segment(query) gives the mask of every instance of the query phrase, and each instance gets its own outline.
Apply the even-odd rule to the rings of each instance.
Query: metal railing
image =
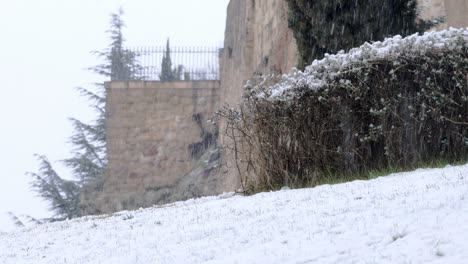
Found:
[[[117,62],[112,71],[113,80],[144,80],[167,81],[173,81],[178,80],[182,81],[203,80],[219,80],[219,59],[220,47],[170,47],[171,70],[168,77],[167,67],[163,74],[163,59],[167,54],[166,47],[127,47],[122,51],[112,53]],[[124,63],[129,61],[133,63]]]

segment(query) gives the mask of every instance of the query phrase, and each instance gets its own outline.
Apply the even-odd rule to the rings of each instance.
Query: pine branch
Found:
[[[10,219],[11,219],[15,226],[19,227],[23,227],[25,226],[23,222],[14,214],[11,212],[7,212],[8,215]]]
[[[48,202],[51,210],[54,211],[57,216],[70,218],[78,216],[78,207],[80,186],[74,182],[60,178],[46,157],[41,155],[35,155],[40,163],[39,172],[35,173],[30,172],[28,173],[33,179],[30,186],[43,198]]]
[[[105,95],[103,95],[93,92],[88,89],[80,87],[76,87],[76,89],[80,94],[80,95],[85,97],[93,103],[92,105],[95,106],[97,105],[101,107],[102,109],[102,105],[105,104]]]

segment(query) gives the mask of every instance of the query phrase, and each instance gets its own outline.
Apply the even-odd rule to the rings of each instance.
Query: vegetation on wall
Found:
[[[303,72],[297,71],[289,75],[265,77],[249,84],[239,111],[228,107],[222,114],[227,120],[227,136],[232,137],[237,165],[247,170],[242,175],[242,182],[246,192],[281,188],[285,185],[294,186],[315,185],[331,174],[345,176],[355,173],[362,173],[389,168],[411,168],[423,163],[442,159],[448,161],[467,160],[468,153],[468,29],[451,29],[446,31],[427,33],[423,36],[413,35],[403,39],[399,36],[372,44],[366,44],[349,52],[326,56],[322,61],[316,61]]]
[[[406,36],[417,32],[421,33],[433,26],[438,22],[433,22],[417,20],[416,0],[384,0],[380,1],[370,0],[358,0],[354,1],[344,0],[287,0],[289,9],[289,16],[288,20],[289,26],[293,31],[299,51],[298,68],[303,69],[315,59],[322,59],[325,53],[334,54],[341,50],[347,51],[351,48],[361,45],[367,41],[382,40],[386,37],[397,35]]]
[[[192,120],[196,123],[200,130],[200,136],[201,140],[193,143],[189,144],[188,148],[191,156],[194,160],[198,160],[206,151],[212,147],[217,147],[217,128],[212,134],[205,126],[203,122],[203,116],[200,112],[192,115]]]
[[[90,105],[97,113],[96,119],[90,123],[86,123],[74,118],[70,118],[75,132],[69,139],[73,147],[71,157],[62,161],[65,166],[71,170],[73,180],[61,178],[45,155],[37,155],[39,163],[39,172],[29,174],[32,178],[32,188],[45,200],[50,204],[50,208],[55,215],[56,219],[61,219],[77,217],[86,214],[94,213],[92,209],[88,208],[90,204],[82,200],[89,196],[92,204],[96,193],[101,191],[103,183],[103,178],[107,164],[106,149],[105,106],[105,100],[106,94],[104,84],[96,84],[94,89],[78,88],[79,92],[90,100]],[[136,60],[137,54],[123,48],[124,41],[122,30],[125,25],[122,19],[123,12],[120,8],[117,13],[111,14],[111,25],[108,31],[111,42],[108,48],[102,51],[95,51],[94,54],[103,59],[104,63],[89,69],[94,72],[114,80],[124,79],[129,80],[140,78],[136,69],[140,68]]]

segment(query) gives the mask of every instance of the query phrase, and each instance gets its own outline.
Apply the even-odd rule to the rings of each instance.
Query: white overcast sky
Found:
[[[90,87],[91,83],[103,80],[84,69],[100,63],[89,51],[107,48],[108,38],[105,32],[109,26],[110,14],[122,6],[125,13],[123,18],[126,24],[124,32],[128,46],[164,45],[167,38],[171,39],[171,46],[222,46],[223,41],[227,7],[229,0],[43,0],[0,0],[0,125],[0,230],[10,230],[12,226],[5,212],[10,211],[20,216],[24,214],[39,218],[51,216],[47,210],[46,204],[29,189],[30,178],[24,174],[29,171],[37,171],[37,162],[33,156],[34,153],[47,155],[51,161],[57,161],[69,156],[71,146],[66,142],[73,131],[67,117],[89,120],[94,115],[89,109],[85,99],[80,98],[74,87]],[[60,173],[69,177],[68,172],[59,167]]]

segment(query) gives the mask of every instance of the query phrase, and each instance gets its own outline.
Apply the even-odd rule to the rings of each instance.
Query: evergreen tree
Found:
[[[384,0],[380,1],[370,0],[287,0],[289,8],[289,27],[293,30],[299,50],[299,58],[298,67],[302,69],[314,60],[323,58],[325,53],[334,54],[341,50],[347,51],[352,48],[362,45],[364,42],[382,40],[386,37],[397,35],[405,36],[418,32],[423,32],[439,22],[417,21],[416,1],[412,0]]]
[[[106,94],[104,84],[96,84],[94,91],[83,88],[78,88],[79,92],[90,100],[90,106],[97,111],[97,118],[88,124],[74,118],[70,118],[75,132],[70,138],[70,142],[73,146],[72,157],[61,161],[71,170],[74,180],[65,180],[59,176],[45,156],[38,155],[40,165],[38,173],[29,173],[32,177],[32,188],[50,204],[50,208],[58,219],[77,217],[86,213],[81,207],[80,198],[84,191],[91,191],[96,192],[102,189],[104,172],[107,164],[106,151],[105,106]],[[111,25],[108,31],[111,42],[109,47],[103,51],[92,52],[103,59],[105,63],[88,69],[113,80],[129,80],[142,79],[137,73],[141,67],[136,60],[137,54],[124,48],[122,30],[124,24],[122,18],[123,12],[120,8],[117,13],[111,14]]]
[[[161,72],[159,76],[160,81],[170,81],[181,80],[183,72],[183,66],[181,65],[173,69],[172,67],[171,52],[170,48],[169,39],[168,38],[166,45],[165,53],[162,60],[161,67]]]
[[[48,159],[44,156],[40,155],[36,155],[40,164],[38,173],[29,173],[33,178],[32,187],[44,200],[48,201],[50,205],[50,209],[54,212],[57,219],[63,219],[76,217],[80,215],[78,206],[79,202],[80,186],[78,182],[61,178],[53,168]]]
[[[142,69],[142,68],[137,61],[138,54],[125,48],[123,44],[125,40],[122,31],[125,26],[125,22],[121,19],[124,13],[120,7],[118,11],[119,12],[111,14],[111,28],[106,32],[110,34],[111,46],[103,51],[98,51],[92,52],[103,59],[105,63],[89,69],[101,75],[109,76],[111,80],[140,80],[145,78],[139,75]]]

